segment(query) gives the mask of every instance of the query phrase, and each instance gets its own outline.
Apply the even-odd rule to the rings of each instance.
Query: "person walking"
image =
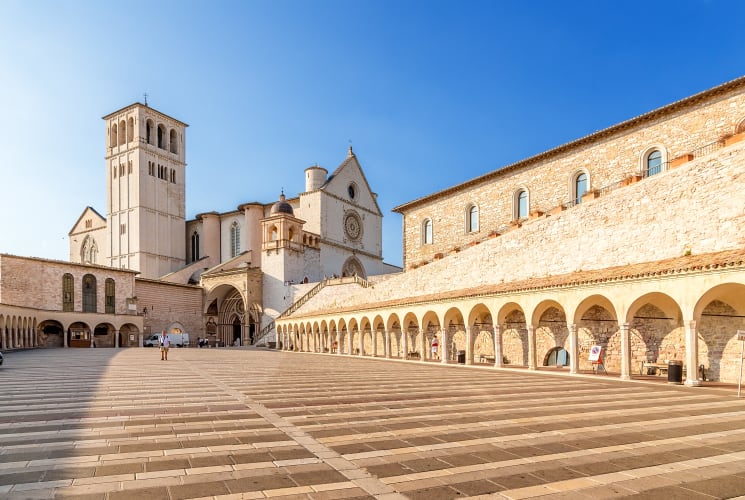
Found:
[[[163,330],[159,340],[160,344],[161,360],[167,360],[168,352],[170,345],[170,338],[166,332]]]

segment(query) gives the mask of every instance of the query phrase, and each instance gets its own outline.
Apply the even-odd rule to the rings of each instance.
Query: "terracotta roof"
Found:
[[[473,297],[517,293],[529,291],[580,286],[601,283],[641,279],[659,276],[687,274],[721,268],[745,268],[745,248],[714,253],[679,257],[644,263],[626,265],[588,271],[581,271],[560,275],[535,278],[505,283],[483,285],[463,289],[451,290],[434,294],[421,295],[384,301],[363,303],[352,306],[324,309],[323,314],[335,314],[361,310],[379,309],[391,307]],[[291,315],[288,319],[303,317],[303,312],[301,307],[295,314]],[[317,315],[320,311],[309,311],[309,316]]]
[[[431,194],[416,199],[393,208],[393,212],[402,213],[406,210],[437,197],[459,191],[465,188],[490,180],[507,172],[524,167],[598,140],[669,114],[730,91],[745,85],[745,76],[743,76],[707,90],[698,93],[609,127],[528,158],[499,168],[480,176]]]

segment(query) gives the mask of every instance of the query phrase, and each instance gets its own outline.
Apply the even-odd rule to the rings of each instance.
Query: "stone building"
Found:
[[[400,205],[395,210],[403,215],[404,273],[374,283],[342,282],[321,288],[314,296],[276,320],[281,348],[427,360],[435,358],[444,362],[487,363],[499,367],[565,366],[572,373],[600,367],[589,360],[592,346],[601,346],[604,367],[625,379],[667,366],[670,360],[683,362],[688,385],[699,385],[704,378],[736,382],[741,344],[736,333],[745,326],[745,76],[447,189]]]
[[[0,254],[0,350],[40,347],[118,347],[142,345],[143,319],[136,311],[135,280],[136,272],[88,264],[84,265],[57,261]]]
[[[305,169],[305,191],[290,200],[282,193],[276,203],[248,202],[228,212],[209,212],[197,215],[194,220],[185,220],[185,123],[138,102],[103,117],[106,130],[106,176],[107,204],[105,216],[87,206],[69,233],[70,261],[139,271],[136,281],[137,310],[144,318],[144,331],[185,331],[225,344],[250,344],[262,337],[266,341],[273,340],[273,320],[316,283],[332,276],[373,276],[401,270],[382,262],[382,213],[351,146],[344,162],[332,173],[317,165]]]

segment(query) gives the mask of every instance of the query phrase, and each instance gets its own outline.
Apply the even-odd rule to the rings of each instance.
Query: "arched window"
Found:
[[[71,273],[67,273],[63,275],[62,286],[62,311],[74,311],[74,279]]]
[[[432,244],[433,240],[433,234],[432,219],[425,219],[422,225],[422,244]]]
[[[646,170],[645,175],[646,177],[658,174],[662,171],[662,154],[659,150],[655,149],[648,154],[646,158],[645,169]]]
[[[125,120],[121,120],[119,126],[119,145],[124,145],[126,142],[126,124]]]
[[[169,136],[170,150],[171,153],[176,153],[178,152],[177,137],[176,132],[173,128],[172,130],[171,128]]]
[[[153,128],[154,128],[152,120],[148,119],[146,123],[146,140],[147,144],[153,144],[152,139],[153,141]]]
[[[97,306],[96,277],[90,274],[86,274],[83,278],[82,286],[83,292],[83,312],[97,312]]]
[[[165,149],[165,142],[166,136],[165,138],[166,133],[165,128],[162,124],[159,124],[157,130],[157,147],[163,149]]]
[[[578,204],[582,202],[582,196],[587,192],[588,188],[588,177],[585,172],[581,172],[576,175],[573,185],[574,199],[575,204]]]
[[[95,264],[97,260],[97,253],[98,251],[96,242],[89,234],[83,242],[81,249],[80,262],[84,264]]]
[[[515,193],[514,206],[514,219],[519,220],[527,218],[529,214],[529,200],[528,191],[525,189],[520,189]]]
[[[107,278],[105,281],[105,314],[115,314],[115,281],[111,278]]]
[[[240,228],[237,222],[233,222],[230,232],[231,236],[231,258],[237,256],[240,252]]]
[[[195,262],[200,259],[199,246],[199,235],[197,231],[194,231],[191,238],[191,250],[192,262]]]
[[[114,147],[118,144],[117,125],[113,124],[111,128],[110,147]]]
[[[278,238],[278,230],[276,226],[272,226],[270,233],[270,241],[276,241]]]
[[[131,116],[128,120],[128,125],[127,129],[128,133],[127,134],[127,138],[128,142],[130,142],[134,140],[134,120]]]
[[[466,214],[466,232],[477,232],[479,229],[479,214],[478,207],[474,205],[468,207]]]

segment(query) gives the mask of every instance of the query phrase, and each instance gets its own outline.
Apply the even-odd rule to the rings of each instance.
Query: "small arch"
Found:
[[[129,116],[128,120],[127,133],[127,138],[128,142],[130,142],[134,140],[134,118]]]
[[[96,277],[91,274],[84,275],[82,280],[83,300],[83,312],[97,312],[97,304]]]
[[[421,240],[423,245],[432,244],[433,240],[433,225],[431,219],[428,218],[423,221],[422,226],[421,234],[422,234]]]
[[[272,226],[270,230],[270,241],[276,241],[278,238],[278,229],[276,226]]]
[[[177,136],[175,129],[171,129],[169,135],[170,152],[175,154],[178,153],[178,149]]]
[[[166,130],[163,124],[159,124],[157,128],[157,147],[161,149],[165,149],[166,131]]]
[[[349,276],[358,276],[364,279],[367,277],[364,267],[360,261],[356,257],[352,256],[347,259],[342,267],[341,274],[342,277]]]
[[[590,185],[590,176],[588,171],[584,168],[577,171],[571,176],[570,185],[571,198],[574,204],[579,204],[582,202],[582,198],[585,193],[589,191]]]
[[[568,352],[562,346],[558,346],[551,349],[547,352],[543,362],[543,366],[569,366],[570,360],[570,356]]]
[[[469,204],[466,209],[465,214],[465,226],[466,233],[479,232],[479,209],[477,205],[473,204]]]
[[[660,145],[653,145],[646,149],[642,154],[640,158],[640,169],[642,177],[648,177],[664,172],[667,161],[666,149]]]
[[[745,132],[745,119],[744,119],[736,126],[735,130],[735,134],[737,134]]]
[[[126,123],[124,119],[122,119],[119,124],[119,139],[118,143],[119,145],[123,145],[125,144],[127,140],[126,135]]]
[[[199,233],[195,230],[191,237],[191,250],[192,262],[195,262],[200,259],[200,240]]]
[[[64,273],[62,281],[62,311],[70,312],[74,310],[74,280],[73,275],[69,273]]]
[[[240,227],[236,220],[231,225],[230,231],[231,243],[231,258],[236,257],[240,252]]]
[[[513,220],[519,221],[528,217],[529,213],[529,192],[527,188],[518,188],[513,195]]]
[[[153,140],[154,124],[152,120],[148,119],[146,122],[146,140],[147,144],[153,144]]]
[[[111,126],[110,143],[110,147],[115,147],[118,143],[118,131],[117,124],[115,123]]]
[[[111,278],[107,278],[105,281],[105,314],[115,314],[115,281]]]

